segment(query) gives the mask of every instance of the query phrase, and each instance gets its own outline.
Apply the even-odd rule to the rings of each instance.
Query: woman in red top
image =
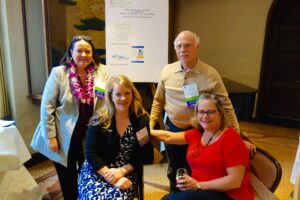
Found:
[[[165,200],[197,200],[201,199],[210,200],[227,200],[231,199],[238,200],[254,200],[254,194],[250,184],[249,159],[249,153],[244,143],[237,132],[233,128],[227,127],[222,103],[215,95],[209,94],[202,94],[196,108],[193,123],[195,128],[184,132],[179,132],[175,133],[163,130],[152,130],[151,134],[161,140],[169,144],[188,144],[188,150],[186,158],[192,170],[192,177],[185,175],[183,179],[179,179],[176,186],[182,191],[174,191],[162,198]]]

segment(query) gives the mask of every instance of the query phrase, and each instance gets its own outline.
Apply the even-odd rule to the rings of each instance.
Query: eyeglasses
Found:
[[[197,110],[197,114],[201,116],[204,116],[205,114],[209,116],[212,116],[216,114],[217,110],[206,110],[208,111],[201,110]]]
[[[73,36],[72,41],[75,42],[81,40],[90,41],[93,39],[89,36],[79,35],[75,36]]]
[[[182,48],[186,49],[190,49],[192,46],[192,44],[179,44],[174,46],[176,50],[178,50]]]

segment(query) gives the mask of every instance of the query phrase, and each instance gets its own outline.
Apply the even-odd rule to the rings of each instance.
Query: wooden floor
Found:
[[[282,167],[282,178],[280,183],[276,191],[275,190],[275,195],[281,200],[291,200],[290,193],[294,190],[294,185],[290,182],[290,178],[292,170],[299,141],[299,130],[275,126],[246,122],[241,122],[240,127],[241,131],[255,144],[261,148],[267,151],[275,157],[280,163]]]

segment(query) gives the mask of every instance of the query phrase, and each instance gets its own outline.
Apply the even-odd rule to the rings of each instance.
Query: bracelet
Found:
[[[198,190],[202,190],[202,186],[200,182],[199,181],[196,185],[196,189]]]

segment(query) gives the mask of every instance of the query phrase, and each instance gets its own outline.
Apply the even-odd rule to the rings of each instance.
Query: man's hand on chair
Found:
[[[250,153],[250,156],[253,156],[256,152],[256,146],[250,142],[245,140],[243,140]]]

